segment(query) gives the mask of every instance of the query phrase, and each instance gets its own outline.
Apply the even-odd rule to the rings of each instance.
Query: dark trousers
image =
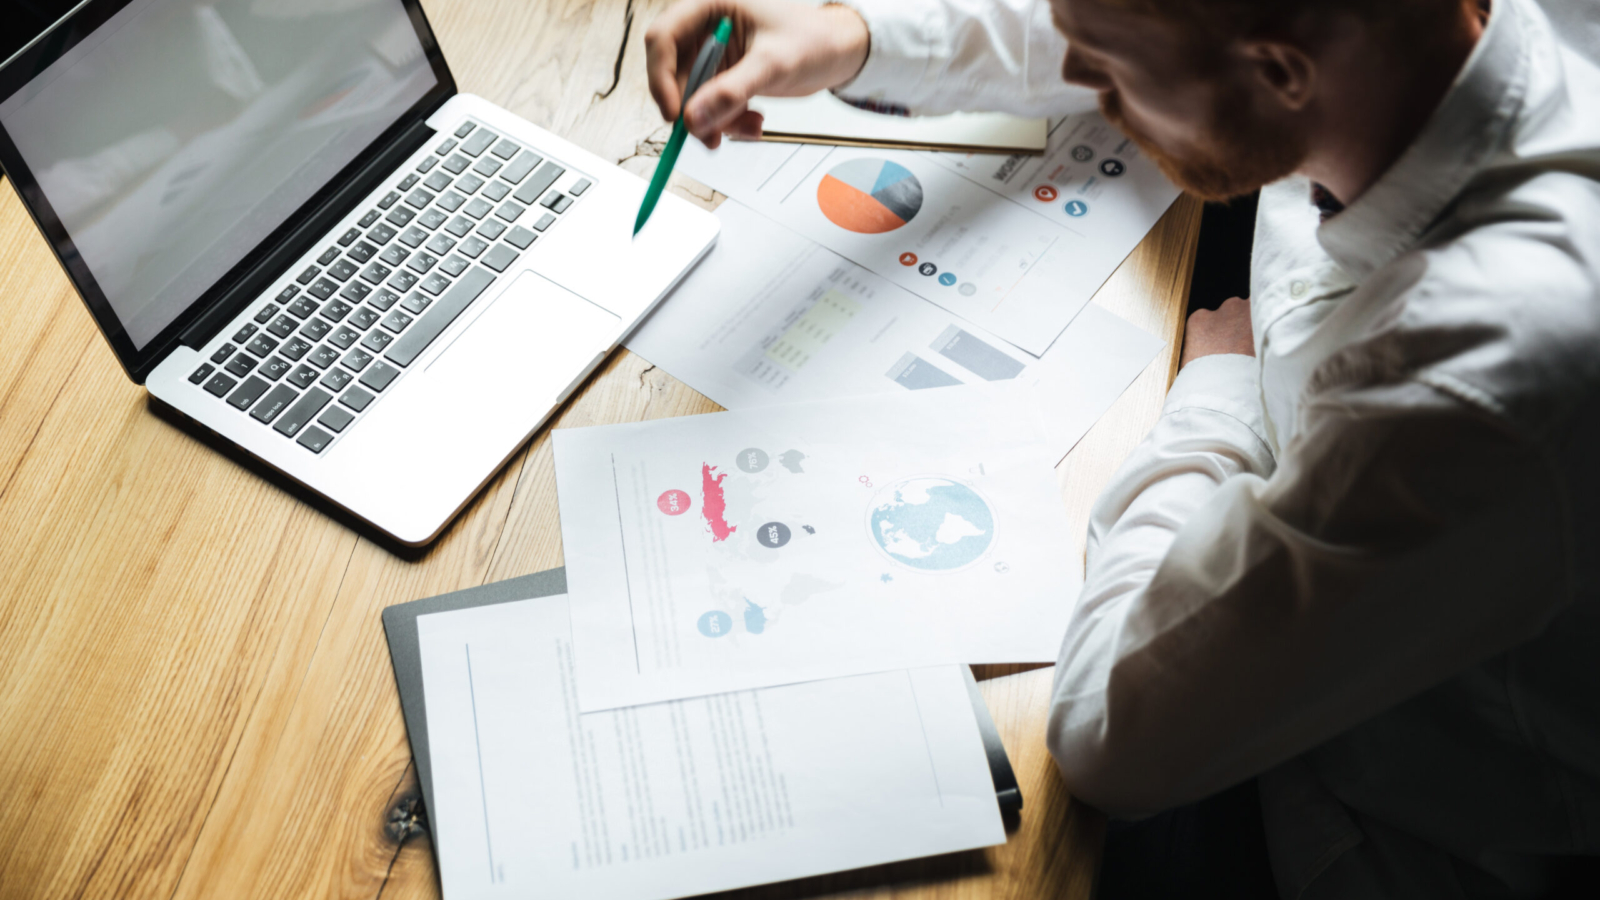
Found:
[[[1095,894],[1097,900],[1142,900],[1146,898],[1181,898],[1185,900],[1278,900],[1268,860],[1256,781],[1251,780],[1204,800],[1134,822],[1110,822]]]

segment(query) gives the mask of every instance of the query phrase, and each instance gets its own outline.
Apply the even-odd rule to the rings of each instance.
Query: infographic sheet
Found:
[[[1049,458],[1022,393],[993,385],[853,398],[554,432],[557,484],[573,620],[580,707],[585,711],[900,668],[956,663],[1053,661],[1078,591],[1078,569],[1068,557],[1069,527]]]
[[[680,170],[898,285],[1037,356],[1044,353],[1177,196],[1177,192],[1133,144],[1115,133],[1096,112],[1057,119],[1044,157],[972,155],[810,145],[726,141],[716,152],[690,141],[681,157]]]
[[[989,768],[962,675],[956,666],[896,671],[580,715],[566,597],[557,596],[420,616],[418,624],[437,809],[430,809],[444,895],[455,900],[541,896],[629,900],[662,900],[1002,843],[1006,840]]]
[[[723,225],[718,244],[626,342],[629,349],[729,409],[1000,381],[1032,390],[1038,409],[1037,420],[1052,460],[1059,461],[1160,351],[1163,342],[1094,304],[1086,308],[1040,360],[741,204],[729,199],[715,211]]]

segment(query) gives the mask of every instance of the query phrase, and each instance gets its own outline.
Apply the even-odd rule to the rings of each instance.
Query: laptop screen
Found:
[[[132,343],[141,350],[439,83],[401,0],[133,0],[0,103],[0,120]]]

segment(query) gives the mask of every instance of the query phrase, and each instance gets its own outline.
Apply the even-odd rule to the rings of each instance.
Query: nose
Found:
[[[1106,72],[1090,64],[1081,52],[1076,52],[1069,44],[1062,63],[1062,77],[1067,83],[1079,85],[1097,91],[1106,91],[1115,87]]]

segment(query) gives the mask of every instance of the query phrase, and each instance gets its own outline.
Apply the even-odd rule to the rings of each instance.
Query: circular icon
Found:
[[[741,451],[736,458],[736,464],[742,470],[749,473],[756,473],[765,469],[770,461],[767,453],[761,449],[752,447]]]
[[[865,234],[880,234],[895,230],[910,222],[919,212],[923,199],[923,187],[910,171],[897,163],[877,158],[863,157],[846,161],[830,170],[822,179],[817,188],[818,207],[832,223],[848,231]]]
[[[933,276],[937,271],[937,266],[930,262],[925,262],[918,266],[919,273],[925,276]]]
[[[1080,162],[1086,162],[1091,160],[1095,157],[1095,152],[1093,148],[1087,145],[1080,144],[1074,147],[1071,152],[1071,155],[1074,160]]]
[[[713,610],[702,615],[697,622],[697,628],[704,636],[713,638],[721,636],[730,632],[732,628],[732,617],[721,610]]]
[[[664,492],[658,497],[657,505],[661,512],[670,516],[680,515],[688,510],[691,504],[689,495],[682,490],[672,489]]]
[[[787,544],[791,537],[791,531],[785,524],[778,522],[770,522],[761,526],[757,531],[756,535],[759,542],[764,546],[774,549],[779,548]]]
[[[1037,186],[1033,192],[1034,197],[1039,201],[1048,203],[1054,201],[1058,196],[1058,191],[1054,186],[1046,184]]]
[[[1117,177],[1122,175],[1125,171],[1125,166],[1121,161],[1113,158],[1108,158],[1100,163],[1099,169],[1101,173],[1109,177]]]
[[[951,286],[955,284],[957,280],[956,276],[951,273],[947,272],[939,275],[938,280],[942,285]]]
[[[870,488],[873,486],[868,476],[864,475],[859,477],[858,481],[866,487]]]
[[[1071,200],[1066,203],[1064,208],[1066,213],[1070,216],[1075,217],[1083,217],[1088,211],[1088,205],[1079,200]]]
[[[976,293],[977,289],[975,284],[968,282],[960,285],[957,291],[964,296],[972,296]]]
[[[915,253],[909,252],[905,252],[900,255],[899,262],[904,266],[908,267],[916,264],[918,258]]]
[[[994,570],[1000,574],[1007,574],[1010,570],[1009,565],[1003,561],[999,561],[994,564]]]
[[[870,501],[867,517],[867,528],[875,545],[893,561],[919,570],[948,571],[963,568],[978,561],[994,543],[995,519],[988,501],[966,483],[942,476],[930,475],[908,478],[887,487]]]

